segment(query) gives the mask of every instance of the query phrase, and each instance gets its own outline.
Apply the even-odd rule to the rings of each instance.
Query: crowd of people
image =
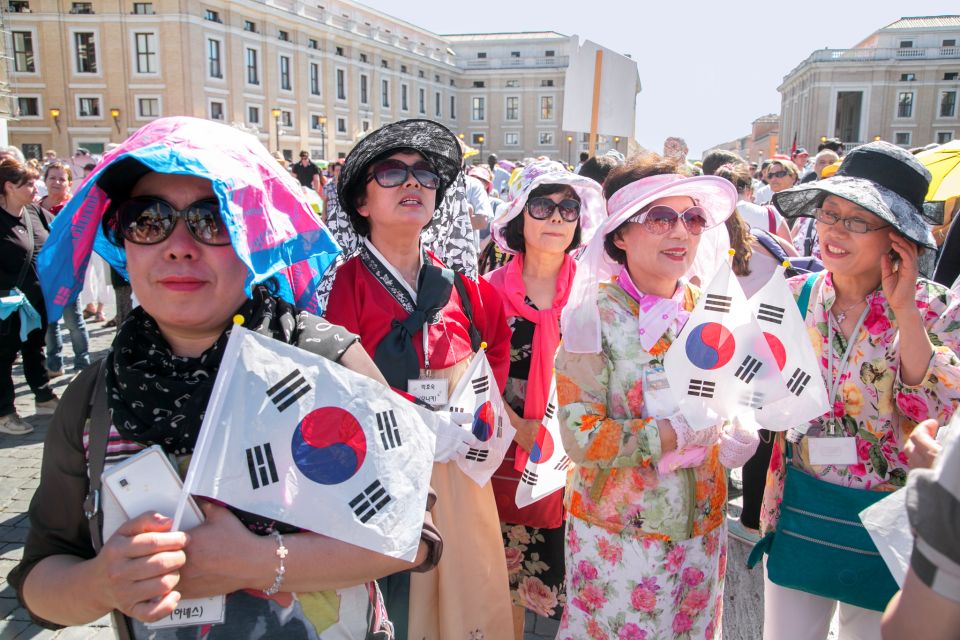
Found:
[[[770,640],[824,640],[837,609],[844,638],[954,637],[960,625],[960,486],[956,472],[957,430],[946,427],[960,399],[960,299],[948,283],[932,281],[955,212],[932,216],[925,199],[932,176],[910,152],[881,141],[850,150],[829,139],[813,158],[803,148],[753,166],[735,154],[718,150],[693,163],[681,138],[668,138],[661,153],[585,156],[575,169],[545,157],[468,164],[461,140],[430,120],[402,120],[368,133],[345,158],[320,170],[305,151],[292,166],[245,133],[193,118],[163,118],[147,125],[93,165],[74,194],[74,166],[50,157],[41,172],[46,192],[37,194],[40,171],[14,156],[0,161],[3,311],[0,431],[18,436],[33,428],[15,412],[12,365],[18,353],[39,413],[52,413],[24,554],[8,579],[34,621],[51,628],[83,624],[112,612],[118,634],[133,638],[233,638],[522,639],[526,612],[559,620],[558,639],[720,638],[729,544],[751,544],[764,576],[764,615],[755,635]],[[220,504],[202,503],[206,522],[187,533],[172,530],[170,514],[145,513],[127,520],[105,541],[95,473],[157,444],[185,471],[234,323],[334,361],[382,383],[437,415],[436,448],[418,555],[410,563]],[[747,297],[759,290],[784,264],[829,398],[830,410],[808,423],[764,431],[747,414],[706,426],[689,424],[665,374],[665,357],[720,264],[728,259]],[[422,389],[455,388],[482,349],[516,435],[491,482],[479,487],[453,460],[476,441],[462,417]],[[855,526],[861,508],[904,490],[917,540],[901,593],[869,539],[861,549],[794,533],[782,523],[798,513]],[[573,463],[565,487],[522,509],[514,501],[524,462],[534,449],[554,388],[563,447]],[[92,365],[82,303],[103,303],[103,291],[81,295],[109,277],[126,301],[106,358]],[[171,614],[182,599],[226,594],[225,622],[166,629],[146,626]],[[63,373],[61,316],[69,332],[78,374],[58,400],[49,378]],[[270,260],[253,260],[266,243],[249,229],[294,229]],[[742,468],[743,510],[737,519],[727,516],[731,470]],[[303,294],[290,273],[307,262],[317,268],[315,288]]]

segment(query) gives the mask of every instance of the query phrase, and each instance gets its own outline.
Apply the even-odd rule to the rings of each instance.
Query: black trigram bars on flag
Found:
[[[688,388],[688,395],[698,397],[713,398],[715,390],[716,384],[715,382],[695,379],[691,379]]]
[[[757,392],[750,392],[748,391],[741,395],[740,400],[740,404],[750,407],[754,409],[758,409],[762,407],[765,397],[763,393]]]
[[[795,395],[799,397],[800,396],[811,379],[811,375],[798,368],[793,373],[787,385],[788,390]]]
[[[532,486],[536,485],[538,478],[538,473],[525,469],[522,474],[520,481],[525,484]]]
[[[479,395],[485,392],[489,389],[489,380],[486,374],[471,381],[472,387],[475,394]]]
[[[556,410],[556,406],[550,401],[546,406],[544,416],[544,418],[548,420],[553,418]]]
[[[359,520],[363,523],[368,522],[371,518],[382,510],[392,499],[378,479],[376,480],[349,502],[349,505]]]
[[[705,310],[714,311],[725,313],[729,312],[731,307],[732,301],[731,297],[714,294],[707,294],[704,308]]]
[[[772,323],[777,325],[782,324],[785,311],[785,309],[777,306],[761,303],[758,310],[757,317],[758,320]]]
[[[279,481],[270,443],[266,443],[245,450],[248,467],[252,488],[255,490]]]
[[[282,412],[294,404],[297,400],[310,391],[311,387],[307,382],[299,369],[295,369],[280,381],[267,390],[267,395],[274,404],[278,411]]]
[[[377,424],[377,428],[384,450],[390,450],[394,448],[399,447],[402,443],[397,421],[394,412],[391,408],[390,410],[376,414]]]
[[[564,471],[571,466],[572,462],[568,456],[564,455],[558,463],[554,466],[554,470],[559,471]]]
[[[466,460],[480,462],[484,462],[488,458],[489,454],[489,450],[485,449],[480,449],[470,448],[464,456]]]
[[[762,367],[761,361],[747,354],[734,375],[744,382],[749,384]]]

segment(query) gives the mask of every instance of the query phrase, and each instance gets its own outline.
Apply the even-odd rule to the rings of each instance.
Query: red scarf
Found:
[[[536,325],[533,338],[531,362],[524,403],[523,418],[541,420],[544,415],[553,374],[555,354],[560,342],[560,314],[568,299],[576,269],[576,262],[566,254],[556,280],[556,291],[551,308],[537,310],[526,303],[526,287],[522,277],[524,254],[517,254],[507,265],[491,274],[490,282],[502,292],[505,312],[508,317],[520,316]],[[529,454],[518,447],[516,466],[520,469],[524,468]]]

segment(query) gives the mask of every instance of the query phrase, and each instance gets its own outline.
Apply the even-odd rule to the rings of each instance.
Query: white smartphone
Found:
[[[128,519],[134,518],[148,511],[155,511],[167,517],[173,517],[182,491],[182,482],[175,469],[159,445],[154,445],[105,470],[103,476],[103,483],[117,501]],[[191,496],[184,514],[181,530],[186,531],[201,524],[203,520],[202,513]]]

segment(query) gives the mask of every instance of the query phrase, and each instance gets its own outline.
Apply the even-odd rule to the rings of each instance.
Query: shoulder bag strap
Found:
[[[818,274],[816,273],[809,273],[802,288],[797,302],[802,318],[805,319],[808,309],[813,288]]]
[[[471,347],[474,352],[478,351],[482,342],[481,336],[476,328],[474,320],[472,305],[463,280],[464,276],[458,272],[455,271],[454,284],[460,298],[463,309],[469,324],[469,333],[471,341]]]
[[[88,448],[88,462],[89,484],[88,494],[84,502],[84,511],[89,523],[91,538],[94,548],[98,553],[103,544],[102,533],[101,486],[109,434],[110,423],[105,382],[107,357],[98,362],[99,369],[90,404],[88,406],[90,421],[88,428],[89,439]]]
[[[768,204],[767,207],[769,233],[775,234],[777,230],[777,225],[776,218],[773,205]]]

